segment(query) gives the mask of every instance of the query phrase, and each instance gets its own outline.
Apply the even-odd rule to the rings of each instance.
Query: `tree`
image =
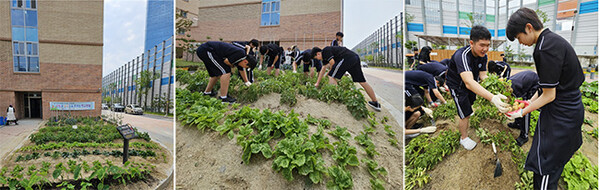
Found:
[[[519,60],[520,61],[524,61],[524,59],[526,56],[525,51],[524,53],[524,48],[520,48],[518,52],[517,56]]]
[[[405,23],[409,23],[413,21],[414,19],[414,15],[412,15],[408,13],[406,13],[405,19]]]
[[[110,103],[111,101],[111,97],[108,97],[108,96],[104,98],[103,101],[105,103]]]
[[[177,46],[178,52],[181,52],[181,54],[186,53],[186,60],[189,61],[189,57],[191,54],[192,60],[191,60],[193,63],[195,56],[195,47],[194,43],[198,41],[192,39],[190,34],[186,33],[191,30],[190,29],[193,22],[192,20],[188,19],[183,16],[182,12],[181,12],[176,15],[177,21],[176,26],[177,32],[184,35],[175,39],[180,43],[177,43]],[[183,55],[177,55],[177,57],[183,57]],[[206,38],[209,39],[209,37]]]
[[[412,51],[413,48],[417,46],[417,42],[412,40],[408,40],[405,44],[405,47],[410,51]]]
[[[159,77],[158,73],[154,73],[148,70],[145,70],[139,73],[139,77],[135,79],[135,82],[138,88],[136,88],[138,96],[138,98],[147,97],[148,91],[152,86],[151,85],[151,81],[153,81],[159,78]],[[146,105],[143,106],[146,107]]]
[[[505,45],[504,53],[505,51],[505,56],[507,59],[507,61],[513,61],[514,54],[514,50],[512,49],[511,45],[507,45],[506,47]]]
[[[163,93],[163,95],[159,97],[155,97],[153,101],[153,105],[157,105],[159,109],[158,108],[159,112],[164,112],[166,117],[167,113],[168,115],[168,110],[172,109],[172,103],[170,98],[168,97],[167,97],[166,93]]]
[[[545,28],[547,26],[546,22],[550,21],[550,19],[547,14],[546,12],[542,11],[539,9],[538,9],[535,11],[538,16],[542,22]]]

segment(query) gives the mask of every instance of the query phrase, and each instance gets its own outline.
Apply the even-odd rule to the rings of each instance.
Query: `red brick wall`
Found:
[[[66,64],[40,63],[40,73],[13,73],[12,62],[2,62],[0,65],[0,87],[0,112],[11,104],[18,110],[17,117],[21,119],[24,115],[22,96],[22,92],[42,92],[43,114],[43,118],[46,119],[50,117],[49,106],[49,102],[95,102],[95,110],[91,111],[73,111],[72,114],[86,116],[90,115],[97,116],[101,115],[101,96],[100,89],[101,85],[102,65],[80,64]],[[19,96],[14,93],[17,92]]]
[[[44,119],[47,119],[53,116],[54,112],[50,112],[49,102],[95,102],[95,110],[70,111],[71,115],[78,116],[101,116],[101,93],[62,93],[46,92],[42,92],[43,116]],[[69,113],[68,111],[64,111],[61,113]]]
[[[302,50],[318,46],[322,47],[328,45],[335,37],[335,33],[340,30],[341,22],[341,12],[330,12],[284,16],[280,16],[280,26],[260,26],[260,4],[248,4],[244,5],[200,9],[198,27],[193,27],[190,32],[192,38],[198,41],[217,41],[221,38],[225,41],[247,41],[254,38],[260,41],[279,41],[281,46],[287,48],[296,43]],[[211,39],[205,39],[208,35]],[[313,33],[315,41],[313,44]]]

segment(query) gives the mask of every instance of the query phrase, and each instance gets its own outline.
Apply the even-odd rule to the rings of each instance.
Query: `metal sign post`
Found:
[[[117,126],[117,129],[122,136],[124,140],[123,151],[123,165],[128,159],[128,152],[129,140],[138,137],[136,136],[134,128],[129,124],[125,124],[127,125]]]

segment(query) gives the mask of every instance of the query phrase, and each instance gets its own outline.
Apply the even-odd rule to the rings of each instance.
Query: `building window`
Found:
[[[261,17],[261,26],[264,26],[279,25],[280,17],[280,0],[262,0]]]
[[[13,68],[15,72],[39,72],[39,48],[37,14],[37,0],[12,0],[11,7],[11,23],[12,33],[13,55]]]

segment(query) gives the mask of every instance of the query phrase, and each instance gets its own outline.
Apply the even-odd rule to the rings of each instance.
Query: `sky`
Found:
[[[147,0],[104,0],[104,7],[103,52],[103,76],[107,75],[121,66],[134,59],[143,53],[144,41]]]
[[[343,28],[344,34],[343,45],[350,49],[359,43],[368,36],[374,32],[395,16],[399,15],[403,8],[404,4],[404,0],[344,0],[344,13]]]

